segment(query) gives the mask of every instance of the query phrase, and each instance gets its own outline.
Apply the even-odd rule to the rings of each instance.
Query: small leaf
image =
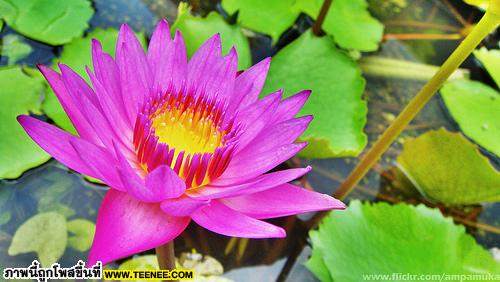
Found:
[[[14,65],[18,61],[25,58],[31,53],[32,49],[30,45],[23,42],[21,37],[14,34],[8,34],[2,38],[2,49],[0,55],[8,57],[8,65]]]
[[[450,218],[444,218],[439,210],[420,205],[415,207],[405,204],[390,205],[386,203],[370,204],[363,204],[358,201],[353,201],[345,211],[335,211],[323,220],[318,230],[309,232],[313,246],[313,257],[307,262],[306,266],[324,281],[332,281],[354,282],[371,280],[376,278],[366,279],[368,275],[388,275],[392,277],[381,280],[402,281],[403,277],[393,277],[392,274],[426,275],[439,274],[442,279],[441,274],[468,275],[483,273],[497,274],[500,270],[500,264],[494,260],[490,253],[477,244],[470,235],[466,234],[464,226],[454,225]]]
[[[348,49],[354,49],[362,51],[373,51],[378,49],[378,46],[382,38],[384,26],[376,19],[372,17],[368,11],[368,5],[366,0],[334,0],[327,14],[324,22],[322,26],[323,30],[328,34],[333,36],[334,41],[343,48]],[[318,16],[323,0],[298,0],[296,5],[303,11],[314,19]]]
[[[274,44],[277,41],[282,33],[292,26],[300,13],[301,12],[294,7],[295,0],[282,0],[278,1],[256,0],[222,0],[222,7],[230,14],[238,13],[238,23],[245,27],[258,32],[270,35]]]
[[[495,202],[500,200],[500,174],[490,163],[488,159],[480,154],[478,148],[459,133],[452,133],[440,128],[440,130],[430,131],[414,139],[405,141],[403,150],[397,159],[398,166],[420,191],[429,198],[445,203],[453,205],[474,204],[484,202]]]
[[[88,20],[93,16],[93,11],[90,1],[86,0],[74,0],[70,1],[62,0],[26,0],[20,1],[0,0],[0,17],[4,19],[10,27],[22,34],[30,38],[53,45],[59,45],[64,44],[81,35],[88,26]]]
[[[76,39],[64,46],[61,56],[55,60],[53,68],[57,69],[56,63],[59,62],[66,64],[87,81],[89,82],[88,76],[85,70],[85,64],[92,70],[91,49],[91,42],[92,38],[99,40],[102,45],[104,51],[114,56],[115,52],[116,41],[118,36],[118,31],[112,28],[104,29],[97,28],[91,32],[85,37]],[[43,111],[61,128],[71,133],[76,135],[77,133],[52,90],[50,86],[42,106]],[[140,33],[138,35],[139,40],[143,46],[146,46],[144,34]]]
[[[449,111],[464,133],[480,145],[500,157],[500,93],[486,85],[479,82],[466,80],[454,80],[445,84],[441,91],[441,95]]]
[[[36,252],[42,266],[47,267],[56,262],[63,254],[66,246],[67,240],[66,221],[64,216],[54,212],[47,213],[40,213],[29,219],[20,226],[15,233],[8,251],[10,256],[32,252]]]
[[[185,43],[188,57],[191,57],[198,48],[208,39],[213,35],[217,33],[220,33],[222,44],[222,51],[225,55],[233,45],[236,49],[238,54],[238,69],[247,69],[251,64],[251,56],[249,43],[238,25],[229,25],[217,12],[211,12],[204,18],[192,16],[189,7],[185,3],[180,3],[179,7],[178,16],[172,28],[172,31],[179,29],[182,33]]]
[[[92,244],[93,238],[95,232],[95,228],[96,228],[94,223],[88,220],[84,219],[75,219],[67,222],[67,229],[70,233],[68,240],[68,246],[78,251],[83,252],[89,250]]]
[[[300,154],[305,157],[312,158],[323,158],[343,156],[355,156],[359,154],[367,143],[367,138],[363,131],[366,120],[367,108],[366,103],[362,98],[365,82],[357,65],[351,58],[341,51],[337,50],[329,37],[315,37],[309,30],[280,51],[273,58],[263,93],[267,94],[280,88],[285,89],[285,96],[289,96],[305,89],[312,89],[312,95],[298,115],[314,115],[314,119],[306,131],[302,136],[300,140],[309,141],[309,145]]]
[[[32,141],[16,120],[16,117],[21,114],[40,113],[40,100],[45,89],[42,81],[37,76],[36,78],[26,75],[21,68],[17,67],[0,67],[0,85],[2,85],[2,89],[0,93],[0,119],[3,123],[0,127],[0,160],[0,178],[17,178],[26,170],[37,166],[49,160],[50,156],[48,155]]]
[[[485,68],[496,83],[500,88],[500,50],[495,49],[489,50],[482,48],[473,52],[473,53]]]

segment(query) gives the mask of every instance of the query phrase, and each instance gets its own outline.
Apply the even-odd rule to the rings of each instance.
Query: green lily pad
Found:
[[[91,50],[91,42],[92,38],[99,40],[105,52],[109,53],[114,57],[116,42],[118,35],[118,31],[112,28],[106,29],[97,28],[82,38],[77,38],[70,43],[64,46],[63,51],[60,57],[56,59],[53,68],[58,69],[55,63],[60,62],[66,64],[87,81],[89,82],[88,76],[85,70],[85,65],[92,69]],[[76,135],[77,134],[71,122],[64,111],[57,98],[50,87],[49,88],[42,106],[43,111],[60,127],[69,132]],[[137,35],[142,45],[146,46],[144,34],[138,33]]]
[[[367,109],[366,102],[362,98],[365,82],[357,65],[352,59],[343,52],[335,48],[333,41],[328,37],[316,37],[309,30],[280,51],[273,58],[263,93],[270,93],[280,88],[285,89],[285,96],[289,96],[305,89],[311,89],[312,93],[299,115],[314,115],[314,119],[300,139],[310,143],[300,154],[305,157],[312,158],[322,158],[358,155],[366,145],[367,138],[363,131],[366,120]]]
[[[179,29],[182,33],[185,43],[188,57],[191,57],[198,48],[209,38],[216,33],[220,33],[222,44],[222,50],[225,55],[233,45],[236,49],[238,54],[238,66],[239,70],[248,68],[251,64],[252,60],[250,50],[249,42],[241,30],[240,25],[229,25],[217,12],[211,12],[204,18],[198,17],[191,15],[190,10],[187,4],[181,3],[179,6],[177,19],[172,27],[172,31]]]
[[[0,117],[2,124],[0,128],[0,162],[0,179],[5,178],[17,178],[26,170],[37,166],[49,160],[50,156],[48,155],[34,143],[18,123],[16,117],[21,114],[36,113],[40,113],[40,101],[45,89],[43,82],[37,77],[31,77],[24,73],[20,67],[2,67],[0,70],[0,84],[2,88],[0,96],[0,106],[1,104]]]
[[[156,257],[156,255],[142,255],[140,256],[135,256],[132,258],[127,260],[121,264],[120,263],[119,269],[124,270],[158,270],[159,268],[158,261]]]
[[[70,1],[62,0],[26,0],[20,1],[4,0],[0,0],[0,17],[4,19],[10,27],[22,34],[30,38],[52,45],[61,45],[69,42],[74,38],[82,35],[84,30],[88,27],[88,22],[94,13],[89,0],[74,0]]]
[[[495,202],[500,200],[500,173],[492,166],[487,158],[480,154],[478,148],[459,133],[452,133],[442,129],[430,131],[414,139],[405,141],[403,150],[397,159],[398,166],[412,182],[421,193],[434,200],[453,205],[474,204],[484,202]]]
[[[47,213],[40,213],[29,219],[18,228],[14,235],[10,246],[7,253],[12,256],[32,252],[36,252],[42,266],[47,267],[56,262],[63,255],[67,241],[66,220],[64,216],[54,212]]]
[[[372,51],[377,50],[380,42],[382,38],[384,26],[376,19],[372,17],[368,11],[368,5],[366,0],[337,0],[333,1],[324,21],[322,28],[325,32],[333,37],[335,42],[344,49],[354,49],[362,51]],[[314,19],[316,18],[322,6],[323,0],[298,0],[297,5],[299,8]]]
[[[483,47],[483,48],[474,51],[473,53],[485,68],[494,80],[499,87],[500,87],[500,50],[495,49],[489,50]]]
[[[92,244],[93,238],[95,231],[96,227],[94,223],[88,220],[84,219],[75,219],[67,222],[67,229],[70,234],[68,238],[68,246],[78,251],[83,252],[89,250]]]
[[[1,55],[8,57],[8,65],[14,65],[18,61],[25,58],[31,53],[32,49],[30,45],[23,42],[21,37],[14,34],[8,34],[2,38],[2,42]]]
[[[282,33],[292,26],[300,13],[301,12],[294,7],[295,0],[282,0],[278,1],[256,0],[222,0],[222,7],[230,14],[238,13],[238,23],[245,27],[258,32],[266,34],[271,36],[273,43],[276,43]]]
[[[407,279],[391,276],[395,274],[424,275],[438,275],[428,281],[459,281],[455,278],[443,278],[442,275],[468,275],[490,273],[495,274],[500,272],[500,264],[469,235],[465,233],[465,227],[454,225],[452,219],[443,217],[439,210],[420,205],[416,207],[404,204],[390,205],[386,203],[370,204],[363,204],[358,201],[353,201],[345,211],[335,211],[323,220],[318,230],[309,232],[313,246],[313,257],[305,265],[323,281],[341,281],[345,282],[372,281],[378,280],[383,281],[415,281],[419,278]],[[373,275],[386,275],[389,277],[376,279]]]
[[[441,90],[441,95],[449,111],[464,133],[478,144],[500,157],[500,93],[492,88],[479,82],[466,80],[454,80],[445,84]]]

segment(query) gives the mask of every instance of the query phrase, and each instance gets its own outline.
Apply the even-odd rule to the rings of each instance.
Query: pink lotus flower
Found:
[[[86,68],[94,89],[66,65],[60,64],[60,74],[44,66],[38,66],[53,89],[79,135],[74,136],[52,125],[28,116],[19,116],[18,120],[34,141],[57,160],[74,170],[101,180],[111,187],[106,193],[98,214],[96,231],[89,257],[89,264],[100,260],[105,263],[162,245],[177,237],[187,226],[191,219],[208,230],[228,236],[255,238],[286,236],[284,229],[260,220],[312,211],[345,208],[343,203],[326,195],[316,193],[287,183],[309,172],[311,167],[290,169],[266,173],[304,148],[306,143],[293,143],[312,121],[312,116],[294,118],[311,92],[303,91],[282,101],[282,91],[277,91],[258,101],[271,60],[266,59],[238,75],[237,68],[237,55],[234,47],[227,56],[221,57],[221,42],[218,34],[209,39],[188,62],[182,36],[178,31],[172,40],[167,21],[161,21],[154,32],[146,55],[130,28],[126,24],[121,27],[116,48],[116,59],[103,52],[100,43],[94,39],[92,44],[93,72]]]

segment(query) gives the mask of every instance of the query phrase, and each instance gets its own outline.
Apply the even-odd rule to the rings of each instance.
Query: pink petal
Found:
[[[17,116],[18,121],[32,139],[44,150],[60,162],[72,169],[83,174],[96,178],[100,178],[98,174],[84,162],[81,159],[77,152],[75,151],[70,142],[74,142],[77,143],[83,140],[64,131],[54,126],[34,118],[24,115]]]
[[[171,40],[172,42],[170,28],[168,22],[163,18],[157,25],[152,35],[148,48],[147,58],[152,71],[155,73],[158,71],[158,68],[161,68],[164,62],[161,59],[165,53],[169,53],[172,51],[168,49]]]
[[[145,179],[146,188],[154,194],[156,199],[163,200],[172,198],[176,198],[182,195],[186,189],[185,183],[170,167],[166,165],[161,165],[148,174]]]
[[[228,236],[250,238],[282,238],[286,236],[286,232],[281,228],[263,221],[258,220],[240,213],[216,201],[211,201],[210,204],[197,210],[196,212],[192,214],[192,219],[198,224],[207,229],[220,234]]]
[[[100,141],[91,125],[88,122],[80,110],[77,103],[74,102],[63,81],[61,75],[56,72],[48,67],[42,65],[38,65],[38,67],[50,85],[57,97],[63,108],[79,135],[81,137],[99,145]]]
[[[273,116],[272,122],[270,120],[269,126],[273,125],[280,122],[291,119],[298,113],[305,103],[311,94],[311,90],[304,90],[294,95],[289,97],[281,102],[278,106]]]
[[[250,181],[239,184],[235,184],[226,186],[215,186],[218,185],[224,185],[224,182],[217,180],[213,181],[210,185],[205,186],[197,191],[188,192],[188,195],[199,200],[204,199],[214,199],[226,197],[231,197],[263,191],[294,180],[304,175],[310,171],[311,167],[309,166],[305,168],[298,168],[283,170],[262,175],[261,175]]]
[[[233,94],[235,85],[235,81],[237,72],[237,68],[238,62],[236,49],[233,46],[230,50],[227,56],[218,61],[218,64],[214,65],[209,73],[206,74],[204,84],[201,83],[197,86],[200,87],[210,95],[219,99],[223,99],[227,101]]]
[[[173,217],[168,215],[161,211],[159,204],[152,204],[146,203],[136,200],[125,193],[111,189],[106,194],[100,208],[97,219],[96,226],[96,230],[92,246],[89,253],[88,264],[93,264],[98,260],[106,264],[115,260],[157,247],[172,240],[182,233],[190,221],[188,217]]]
[[[223,199],[220,201],[232,209],[257,219],[262,219],[279,217],[314,211],[337,209],[345,209],[345,204],[338,200],[325,194],[309,191],[301,187],[290,184],[283,184],[279,186],[257,193],[230,198]]]
[[[211,200],[202,200],[194,199],[186,195],[176,199],[167,199],[161,202],[161,208],[164,212],[173,216],[189,216],[198,209],[208,204]]]
[[[212,68],[216,65],[218,65],[221,60],[222,62],[221,53],[221,42],[220,35],[221,34],[217,33],[207,40],[193,55],[189,61],[188,66],[188,76],[187,80],[189,89],[201,89],[200,85],[205,85],[207,80],[207,74],[211,72]]]

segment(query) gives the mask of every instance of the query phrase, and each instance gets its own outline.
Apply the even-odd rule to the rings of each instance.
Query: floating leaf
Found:
[[[464,133],[480,145],[500,157],[500,93],[486,85],[479,82],[466,80],[454,80],[445,84],[441,91],[441,95],[449,111]]]
[[[87,81],[89,82],[88,76],[85,70],[85,65],[92,69],[91,50],[91,40],[94,38],[100,41],[104,51],[114,56],[117,37],[118,37],[118,31],[111,28],[105,30],[97,28],[90,33],[85,37],[76,39],[64,46],[63,52],[60,57],[56,59],[59,62],[66,64]],[[59,126],[70,133],[77,134],[73,126],[52,90],[51,88],[47,94],[42,106],[43,111]],[[138,37],[142,45],[146,46],[144,34],[140,33],[139,32]],[[54,68],[57,69],[57,67],[54,63]]]
[[[397,160],[399,167],[405,174],[422,193],[432,199],[452,205],[473,204],[484,202],[495,202],[500,200],[500,173],[493,168],[488,159],[480,154],[478,148],[459,133],[452,133],[442,129],[430,131],[414,139],[405,141],[403,151],[399,156]]]
[[[30,45],[23,42],[21,37],[14,34],[7,34],[2,39],[2,44],[1,55],[8,57],[8,65],[13,65],[19,60],[23,59],[31,53],[32,49]]]
[[[0,84],[2,87],[0,94],[0,120],[2,120],[2,126],[0,126],[0,160],[0,178],[17,178],[26,170],[39,165],[47,161],[50,157],[32,141],[19,124],[16,119],[19,114],[39,113],[40,107],[40,99],[45,89],[43,82],[38,78],[34,78],[26,75],[20,67],[2,67],[0,70]]]
[[[95,224],[89,220],[83,219],[75,219],[67,222],[67,229],[70,233],[68,240],[68,246],[72,248],[81,252],[84,252],[90,249],[95,231]]]
[[[440,275],[466,275],[490,273],[494,274],[500,272],[500,264],[494,260],[490,254],[475,242],[471,236],[465,233],[465,228],[454,224],[450,218],[444,218],[439,210],[428,208],[422,205],[416,206],[401,204],[392,206],[386,203],[370,204],[363,204],[358,201],[353,201],[345,211],[335,211],[323,220],[317,231],[311,231],[310,235],[313,245],[313,257],[306,264],[309,269],[315,273],[324,281],[341,281],[345,282],[372,281],[376,280],[372,275],[387,275],[391,277],[380,280],[387,281],[391,280],[399,281],[405,278],[390,276],[394,274],[425,275],[438,275],[439,277],[431,280],[455,281],[455,278],[449,279]],[[328,272],[331,276],[324,276]]]
[[[367,138],[363,131],[366,120],[367,107],[366,102],[362,100],[362,94],[365,82],[357,65],[349,56],[336,49],[332,41],[327,37],[315,37],[309,30],[280,51],[273,59],[263,93],[269,93],[283,86],[286,97],[305,89],[311,89],[313,93],[299,114],[300,115],[314,114],[314,120],[300,139],[310,142],[301,155],[310,158],[324,158],[340,156],[355,156],[361,152],[367,142]]]
[[[251,56],[249,42],[242,32],[239,25],[229,25],[217,12],[211,12],[204,18],[192,16],[190,10],[187,4],[181,3],[179,6],[178,16],[171,30],[179,29],[182,33],[187,49],[187,54],[189,57],[209,38],[216,33],[220,33],[222,44],[222,50],[225,55],[233,45],[235,47],[238,54],[238,69],[247,69],[251,64]]]
[[[475,50],[473,53],[485,68],[494,80],[499,87],[500,87],[500,50],[495,49],[491,50],[487,50],[486,48],[482,48],[478,50]]]
[[[282,0],[278,1],[256,0],[222,0],[222,7],[230,14],[238,13],[238,22],[243,26],[258,32],[270,35],[274,43],[277,41],[282,33],[292,26],[300,13],[301,12],[294,7],[295,0]]]
[[[7,253],[12,256],[32,252],[36,252],[42,266],[47,267],[56,262],[63,254],[66,246],[67,240],[66,221],[64,216],[54,212],[47,213],[40,213],[29,219],[18,228],[14,235],[10,246]]]
[[[334,0],[327,14],[324,22],[322,26],[323,30],[328,34],[333,36],[335,42],[344,49],[354,49],[362,51],[372,51],[377,50],[383,34],[383,24],[376,19],[372,17],[368,11],[368,5],[366,0]],[[298,0],[297,6],[311,17],[316,18],[322,6],[323,0]]]
[[[93,11],[90,1],[86,0],[74,0],[70,1],[64,0],[26,0],[20,1],[0,0],[0,17],[4,19],[10,27],[22,34],[30,38],[53,45],[61,45],[69,42],[74,38],[82,35],[84,30],[88,27],[88,20],[93,16]]]

